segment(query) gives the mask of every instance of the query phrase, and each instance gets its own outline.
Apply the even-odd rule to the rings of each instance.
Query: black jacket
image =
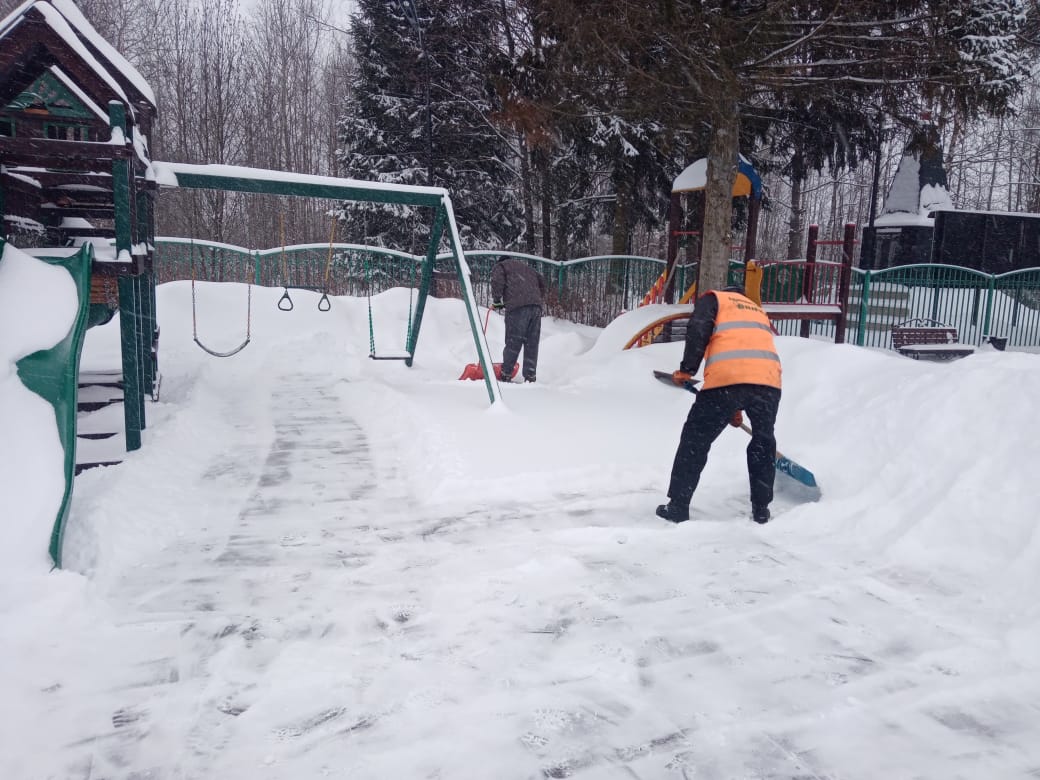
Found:
[[[680,364],[680,370],[686,373],[695,374],[701,363],[709,342],[713,334],[718,311],[718,300],[714,294],[706,293],[698,298],[693,312],[688,320],[683,358]]]
[[[504,302],[507,311],[530,305],[542,306],[546,285],[544,277],[523,261],[511,258],[506,258],[496,263],[491,272],[491,289],[493,302]]]

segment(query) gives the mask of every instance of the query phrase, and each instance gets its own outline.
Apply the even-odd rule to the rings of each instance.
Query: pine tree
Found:
[[[494,94],[487,82],[488,65],[499,55],[498,13],[493,0],[473,0],[461,3],[445,0],[360,0],[352,25],[357,67],[347,111],[341,123],[341,157],[343,174],[354,178],[402,184],[446,187],[452,198],[458,227],[467,248],[509,246],[523,230],[512,162],[514,152],[507,139],[491,121]],[[348,229],[354,239],[423,251],[422,239],[428,234],[430,216],[410,207],[374,206],[347,210]]]

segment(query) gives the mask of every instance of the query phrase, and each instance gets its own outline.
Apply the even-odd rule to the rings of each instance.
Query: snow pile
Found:
[[[65,338],[74,323],[78,305],[75,283],[67,271],[34,258],[6,244],[0,262],[0,446],[0,514],[4,538],[0,548],[0,583],[27,570],[46,570],[49,564],[47,546],[64,489],[63,451],[58,434],[53,406],[23,385],[17,374],[17,361],[37,351],[50,348]]]

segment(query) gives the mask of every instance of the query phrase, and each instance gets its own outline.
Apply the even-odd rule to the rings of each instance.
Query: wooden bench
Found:
[[[976,351],[974,347],[959,342],[957,329],[933,320],[915,319],[901,323],[893,328],[891,332],[893,348],[903,355],[916,359],[923,357],[942,360],[949,360],[967,356]]]

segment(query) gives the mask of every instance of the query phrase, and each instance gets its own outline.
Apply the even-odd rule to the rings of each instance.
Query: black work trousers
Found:
[[[511,376],[521,350],[523,350],[522,376],[528,380],[534,380],[536,376],[542,308],[537,305],[529,305],[507,310],[505,314],[505,343],[502,367],[503,376]]]
[[[700,391],[684,425],[674,460],[668,494],[672,502],[688,506],[697,486],[711,446],[738,410],[743,410],[753,431],[747,450],[747,461],[750,485],[750,496],[753,506],[766,507],[772,502],[775,471],[775,456],[776,446],[774,430],[781,394],[779,389],[757,384],[740,384]]]

